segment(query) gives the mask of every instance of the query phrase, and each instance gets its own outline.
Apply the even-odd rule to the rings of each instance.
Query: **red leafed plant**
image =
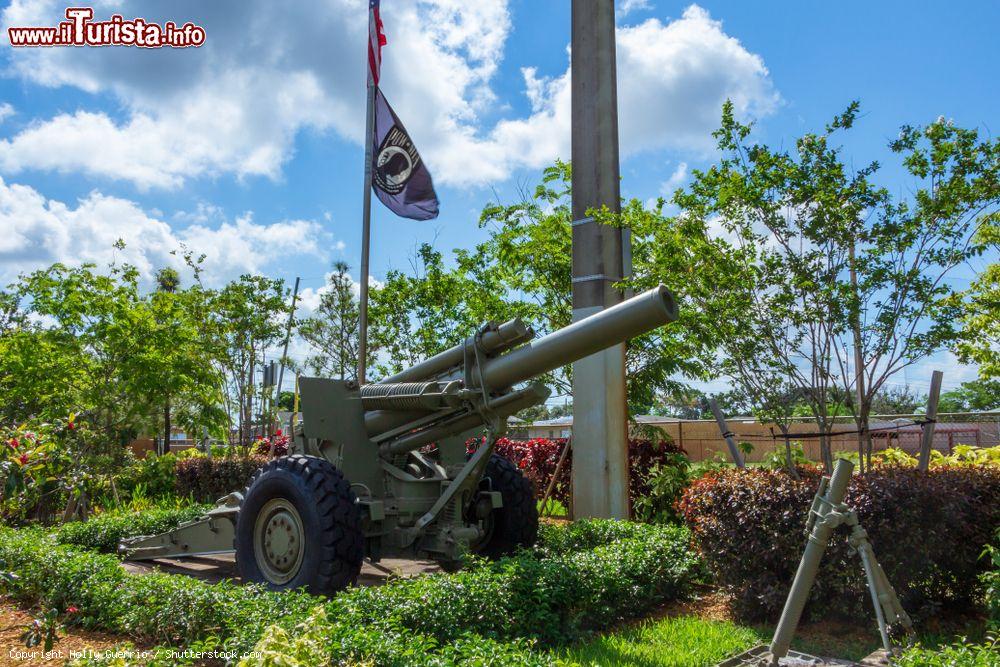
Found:
[[[255,453],[263,456],[276,457],[285,456],[288,452],[289,438],[279,429],[270,438],[261,436],[257,437],[256,444]]]
[[[543,496],[554,474],[567,439],[556,439],[538,438],[527,440],[516,440],[504,437],[497,441],[495,451],[515,463],[532,482],[539,499]],[[630,496],[633,507],[636,499],[648,492],[648,473],[655,464],[670,465],[676,454],[686,455],[685,451],[668,438],[656,441],[644,439],[629,439],[630,486]],[[572,447],[571,447],[555,484],[552,497],[564,504],[569,502],[571,491]],[[474,451],[478,444],[478,440],[469,440],[469,451]]]
[[[911,467],[882,465],[863,475],[854,475],[845,502],[857,511],[861,526],[867,531],[878,559],[910,615],[929,617],[943,604],[966,606],[980,596],[979,576],[990,567],[987,559],[981,557],[1000,523],[1000,469],[988,466],[939,467],[923,473]],[[821,468],[803,467],[798,480],[783,472],[757,469],[715,471],[690,484],[677,506],[717,584],[729,590],[734,595],[734,609],[746,620],[778,617],[806,542],[804,530],[807,512],[822,475]],[[810,596],[809,614],[813,617],[832,615],[856,618],[871,613],[871,603],[860,561],[849,549],[843,528],[831,540]]]

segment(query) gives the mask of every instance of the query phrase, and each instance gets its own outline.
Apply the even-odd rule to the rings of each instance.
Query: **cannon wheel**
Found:
[[[501,492],[503,506],[492,511],[485,521],[486,536],[473,550],[490,558],[498,558],[513,553],[519,547],[533,545],[537,539],[538,527],[538,515],[533,485],[512,462],[500,455],[493,454],[487,464],[484,479],[488,479],[491,490]]]
[[[295,455],[273,459],[257,472],[247,488],[237,519],[235,545],[238,570],[244,581],[264,583],[273,591],[305,587],[312,594],[332,594],[355,582],[360,571],[363,555],[363,539],[359,509],[349,484],[340,471],[325,459],[310,456]]]

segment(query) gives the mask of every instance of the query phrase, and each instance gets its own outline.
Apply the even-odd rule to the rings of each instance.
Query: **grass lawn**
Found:
[[[756,630],[724,621],[705,620],[692,616],[677,616],[648,621],[639,625],[597,638],[566,651],[565,658],[580,665],[608,667],[702,667],[715,664],[727,657],[765,641]]]

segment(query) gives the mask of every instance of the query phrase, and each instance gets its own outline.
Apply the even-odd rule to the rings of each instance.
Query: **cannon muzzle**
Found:
[[[674,297],[664,285],[660,286],[577,321],[566,327],[542,337],[499,357],[485,362],[482,375],[487,388],[494,390],[504,389],[573,362],[647,332],[677,319],[678,312]]]

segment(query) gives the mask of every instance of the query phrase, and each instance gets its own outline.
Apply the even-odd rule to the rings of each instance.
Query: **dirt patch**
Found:
[[[726,595],[713,589],[707,589],[697,593],[691,600],[670,603],[655,612],[652,618],[661,618],[679,616],[696,616],[703,619],[717,621],[734,621],[730,598]]]
[[[59,633],[60,640],[55,644],[51,652],[46,654],[43,647],[26,648],[20,638],[26,626],[34,620],[34,615],[19,608],[7,600],[0,600],[0,666],[64,665],[71,656],[88,650],[96,653],[115,649],[128,639],[102,632],[92,631],[70,626]]]

